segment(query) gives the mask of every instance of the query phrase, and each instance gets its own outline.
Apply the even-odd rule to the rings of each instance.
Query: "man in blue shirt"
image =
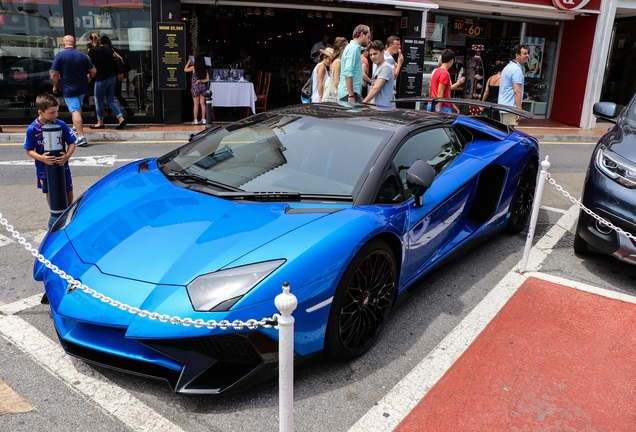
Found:
[[[95,67],[87,55],[76,49],[74,36],[70,35],[66,35],[63,39],[64,49],[57,53],[54,58],[50,74],[53,85],[53,92],[56,93],[60,91],[60,83],[63,96],[72,118],[78,137],[77,146],[83,146],[87,144],[86,138],[84,137],[81,106],[84,96],[88,90],[88,84],[97,72]]]
[[[524,64],[527,63],[529,56],[527,46],[518,44],[513,47],[511,53],[512,61],[503,69],[500,82],[498,101],[499,104],[518,108],[522,110],[522,102],[524,91]],[[501,122],[507,125],[516,126],[520,118],[516,114],[508,113],[501,111]]]
[[[354,29],[353,38],[344,50],[341,59],[341,64],[340,79],[338,87],[338,100],[348,102],[362,102],[361,92],[362,86],[362,67],[361,52],[363,48],[366,48],[371,38],[371,34],[369,26],[360,24]]]

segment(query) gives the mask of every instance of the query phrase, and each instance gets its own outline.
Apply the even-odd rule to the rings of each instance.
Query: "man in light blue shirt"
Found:
[[[371,38],[370,28],[366,25],[361,24],[354,29],[353,38],[343,52],[341,59],[341,64],[340,79],[338,87],[338,100],[348,102],[362,102],[361,94],[362,82],[362,69],[361,52],[363,47],[365,49]]]
[[[511,52],[512,61],[502,70],[498,100],[499,104],[518,108],[522,110],[522,102],[524,90],[524,64],[527,63],[529,56],[527,46],[518,44],[514,46]],[[507,125],[516,126],[520,118],[516,114],[508,113],[501,111],[501,122]]]

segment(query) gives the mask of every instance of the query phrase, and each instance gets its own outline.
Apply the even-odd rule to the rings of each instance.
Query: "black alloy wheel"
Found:
[[[397,267],[394,255],[389,246],[383,241],[373,241],[364,246],[350,263],[338,285],[332,305],[326,333],[325,348],[328,354],[337,359],[346,360],[354,358],[366,352],[373,344],[381,332],[392,308],[395,300],[397,289]]]
[[[520,178],[507,227],[508,231],[515,234],[519,233],[526,227],[532,211],[536,186],[537,170],[537,162],[531,159],[525,166]]]

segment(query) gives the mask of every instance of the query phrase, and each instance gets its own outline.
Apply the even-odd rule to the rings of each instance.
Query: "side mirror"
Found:
[[[430,188],[435,176],[435,170],[426,162],[422,160],[416,160],[408,170],[406,178],[408,188],[413,190],[413,195],[416,200],[416,207],[422,207],[423,203],[423,194]]]
[[[605,120],[616,124],[617,108],[616,103],[610,102],[598,102],[593,105],[593,113],[597,118]]]

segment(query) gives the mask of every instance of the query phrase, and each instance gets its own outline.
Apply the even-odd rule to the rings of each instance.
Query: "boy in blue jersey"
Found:
[[[46,165],[59,165],[64,166],[66,182],[67,198],[69,205],[73,200],[73,185],[68,161],[72,155],[76,147],[75,143],[77,138],[73,135],[66,123],[58,119],[59,103],[57,99],[50,93],[45,93],[36,97],[35,106],[39,116],[28,126],[26,133],[24,147],[28,156],[32,157],[35,161],[36,171],[37,185],[46,196],[47,202],[50,206],[50,201],[48,193],[48,186],[46,178]],[[62,143],[64,148],[60,156],[53,156],[44,150],[44,141],[41,127],[46,124],[58,124],[62,129]]]

